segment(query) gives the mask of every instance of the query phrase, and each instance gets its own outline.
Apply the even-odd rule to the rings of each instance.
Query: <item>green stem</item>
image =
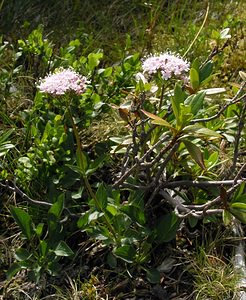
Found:
[[[103,212],[103,209],[102,209],[98,200],[95,193],[93,191],[87,177],[84,173],[85,169],[85,167],[83,163],[83,159],[82,146],[80,140],[78,129],[74,121],[74,120],[68,101],[67,104],[67,108],[68,114],[72,124],[73,131],[75,138],[77,146],[77,153],[79,157],[79,166],[83,171],[82,180],[84,183],[87,191],[90,196],[95,202],[96,206]],[[109,229],[110,229],[111,232],[115,239],[115,241],[117,241],[117,237],[116,233],[109,220],[106,214],[104,214],[104,217]]]
[[[197,39],[203,28],[206,22],[208,16],[209,8],[209,3],[208,3],[204,19],[202,24],[194,39],[193,40],[184,54],[183,57],[185,57],[192,47]]]
[[[83,163],[83,159],[82,148],[79,136],[78,130],[73,118],[71,110],[69,106],[67,106],[67,110],[69,115],[69,117],[72,123],[73,132],[75,137],[77,148],[77,153],[79,157],[78,161],[80,169],[84,171],[83,172],[85,171],[85,167]],[[82,178],[88,192],[92,199],[93,198],[94,200],[95,196],[95,195],[91,188],[90,183],[84,173],[82,177]]]
[[[165,87],[164,83],[163,83],[161,91],[161,93],[159,105],[159,111],[160,113],[161,109],[163,103],[164,93]]]

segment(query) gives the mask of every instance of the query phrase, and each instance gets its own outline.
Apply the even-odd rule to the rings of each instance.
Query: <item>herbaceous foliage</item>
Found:
[[[1,169],[1,188],[5,194],[16,193],[17,201],[8,208],[21,233],[22,243],[15,252],[14,261],[7,270],[8,280],[25,268],[31,281],[39,282],[46,275],[58,276],[64,265],[75,259],[79,244],[83,242],[98,244],[104,249],[105,260],[112,271],[120,267],[129,271],[143,273],[151,283],[158,283],[161,277],[153,258],[155,249],[175,239],[180,225],[195,227],[199,220],[204,219],[208,222],[246,222],[245,183],[245,146],[246,142],[245,121],[246,112],[245,93],[245,73],[241,71],[238,82],[231,91],[211,85],[215,74],[213,59],[217,52],[213,50],[206,60],[199,57],[191,61],[180,54],[168,52],[150,53],[142,58],[139,53],[126,56],[114,66],[103,65],[104,53],[100,50],[85,56],[79,54],[80,42],[76,39],[60,49],[58,55],[53,55],[53,44],[43,39],[41,27],[32,32],[26,41],[20,40],[18,51],[4,41],[0,49],[1,56],[7,51],[12,52],[11,71],[1,69],[1,87],[6,97],[1,98],[2,133],[0,141]],[[6,100],[9,92],[15,93],[13,80],[19,76],[19,81],[24,71],[30,75],[33,71],[17,64],[20,57],[28,62],[34,57],[39,68],[30,89],[30,95],[34,95],[32,101],[18,108],[13,119],[11,112],[12,108]],[[217,48],[224,47],[219,43],[230,38],[227,28],[213,38]],[[92,141],[86,132],[93,132],[97,138]],[[72,238],[78,231],[80,236],[75,243]]]

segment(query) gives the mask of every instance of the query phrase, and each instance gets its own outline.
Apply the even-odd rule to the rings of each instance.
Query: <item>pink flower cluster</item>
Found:
[[[77,73],[73,70],[71,69],[67,69],[59,68],[55,73],[51,74],[50,74],[43,79],[41,81],[38,87],[41,92],[46,93],[53,95],[63,95],[67,92],[74,92],[79,95],[83,93],[85,90],[88,82],[86,78]]]
[[[144,73],[146,73],[150,75],[152,75],[160,71],[162,75],[163,79],[167,80],[173,76],[180,76],[182,75],[189,70],[189,63],[185,60],[179,57],[169,53],[164,53],[157,56],[151,56],[146,59],[143,63],[142,65]]]

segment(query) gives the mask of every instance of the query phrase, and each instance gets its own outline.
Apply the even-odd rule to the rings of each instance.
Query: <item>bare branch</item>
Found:
[[[197,219],[201,219],[208,215],[215,215],[222,214],[224,210],[222,209],[211,209],[206,211],[206,213],[192,210],[187,213],[183,214],[179,212],[177,208],[174,209],[175,215],[176,215],[180,218],[183,219],[187,218],[191,216],[197,218]]]
[[[147,204],[146,202],[146,207],[148,207],[151,203],[155,196],[159,191],[161,186],[160,178],[162,174],[168,163],[177,149],[179,144],[179,142],[175,144],[174,145],[165,159],[162,163],[157,173],[156,177],[153,182],[153,186],[156,186],[155,190],[153,192],[148,200]]]
[[[222,186],[220,185],[227,186],[232,186],[238,183],[240,184],[246,181],[237,179],[240,177],[237,177],[236,180],[230,180],[212,181],[191,181],[187,180],[170,182],[163,182],[161,186],[163,188],[175,188],[183,186],[190,187],[200,187],[202,188],[215,186]]]
[[[164,142],[168,140],[171,137],[168,135],[166,135],[162,138],[155,144],[139,159],[137,157],[135,158],[136,162],[133,166],[124,173],[113,185],[113,187],[118,187],[123,183],[125,179],[129,177],[138,166],[142,164],[145,160],[153,151],[156,148]],[[163,148],[166,149],[167,149],[167,146]],[[172,141],[168,144],[169,145],[170,145]]]
[[[172,197],[167,191],[163,190],[158,190],[159,194],[163,196],[163,197],[174,209],[175,214],[179,217],[183,219],[192,216],[196,218],[200,219],[207,215],[213,215],[220,214],[225,210],[222,208],[211,208],[219,204],[223,203],[223,200],[221,195],[220,195],[214,199],[202,205],[188,205],[181,203],[181,201],[176,197]],[[237,188],[241,183],[246,181],[240,180],[240,182],[237,181],[235,185],[234,185],[226,191],[226,196],[229,197]],[[230,181],[230,184],[233,184],[234,181]],[[187,182],[191,183],[193,182],[186,181],[187,184]]]
[[[167,202],[168,200],[168,203],[176,209],[178,209],[178,211],[180,211],[184,213],[189,213],[191,211],[188,207],[184,205],[176,198],[171,197],[169,193],[168,192],[164,190],[160,190],[159,193]]]
[[[246,96],[245,94],[238,98],[241,93],[243,90],[246,84],[246,82],[244,82],[241,86],[237,93],[236,94],[230,101],[230,102],[223,106],[216,114],[212,116],[207,118],[195,119],[190,121],[191,125],[192,124],[199,122],[202,123],[210,121],[215,119],[219,117],[229,106],[239,102],[241,101],[245,101],[246,100]]]
[[[240,177],[243,171],[246,170],[246,162],[240,169],[234,179],[234,184],[238,182],[240,180],[238,180]],[[244,181],[245,183],[245,180]]]
[[[184,205],[185,207],[189,209],[193,209],[199,211],[206,211],[210,208],[217,204],[221,203],[222,201],[221,197],[220,195],[215,198],[216,199],[211,200],[206,203],[202,205]],[[228,197],[239,187],[241,183],[237,183],[226,191],[227,197]]]
[[[10,186],[9,181],[6,181],[6,184],[4,184],[0,183],[0,186],[7,189],[8,190],[12,192],[16,193],[22,198],[26,200],[30,203],[37,204],[37,205],[41,205],[49,207],[53,206],[52,205],[52,203],[50,203],[42,201],[35,200],[31,198],[17,187],[15,183],[11,183],[14,185],[12,186]]]
[[[163,182],[160,187],[161,188],[172,188],[170,189],[181,187],[195,187],[199,188],[214,187],[218,187],[222,185],[225,186],[232,186],[238,183],[239,184],[246,182],[246,179],[242,179],[238,180],[241,174],[246,167],[246,163],[244,165],[240,170],[234,180],[230,180],[212,181],[191,181],[187,180],[168,182]],[[124,183],[123,182],[122,187],[133,189],[148,190],[154,187],[154,183],[151,183],[147,185],[139,185],[128,183]]]
[[[43,206],[50,207],[52,206],[52,203],[47,202],[43,201],[36,200],[31,198],[18,187],[16,185],[13,181],[12,185],[14,186],[10,186],[9,181],[6,181],[6,184],[4,184],[0,182],[0,186],[14,193],[16,193],[22,198],[26,200],[30,203]],[[66,207],[64,207],[64,209],[68,214],[69,216],[77,218],[79,217],[75,214],[71,213],[69,209]],[[65,222],[63,221],[66,220],[68,216],[65,216],[64,220],[61,220],[61,222]]]

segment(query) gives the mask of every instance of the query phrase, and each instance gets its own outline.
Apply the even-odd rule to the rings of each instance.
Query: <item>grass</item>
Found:
[[[130,35],[132,39],[131,48],[141,52],[162,51],[169,49],[180,53],[184,52],[200,28],[209,2],[195,0],[167,1],[152,0],[147,2],[142,0],[138,1],[119,0],[99,2],[95,0],[89,1],[35,1],[25,0],[14,4],[10,2],[4,2],[2,10],[2,31],[7,37],[15,40],[25,35],[40,24],[44,24],[46,36],[58,46],[62,45],[72,39],[78,38],[86,45],[88,52],[101,47],[111,61],[120,56],[125,46],[126,33]],[[209,13],[205,28],[191,51],[191,55],[199,52],[206,56],[204,44],[211,33],[211,29],[221,29],[228,26],[235,32],[239,26],[243,26],[242,20],[245,16],[244,1],[235,2],[229,1],[210,1]],[[64,24],[61,29],[60,23]]]
[[[209,254],[209,252],[202,247],[198,247],[196,251],[194,260],[191,264],[191,272],[194,277],[194,288],[195,300],[205,300],[209,299],[214,300],[221,300],[232,299],[234,294],[237,290],[237,284],[241,276],[235,275],[233,267],[229,261],[225,261],[223,258],[219,258],[217,253],[213,254]]]
[[[192,299],[197,300],[229,300],[233,298],[239,289],[237,285],[243,275],[236,273],[231,258],[233,254],[233,246],[237,241],[233,236],[231,229],[222,225],[217,226],[213,231],[209,224],[204,224],[202,231],[203,233],[201,237],[196,240],[195,245],[195,251],[190,253],[186,256],[188,263],[187,272],[193,276],[193,282],[194,286],[193,288]]]

